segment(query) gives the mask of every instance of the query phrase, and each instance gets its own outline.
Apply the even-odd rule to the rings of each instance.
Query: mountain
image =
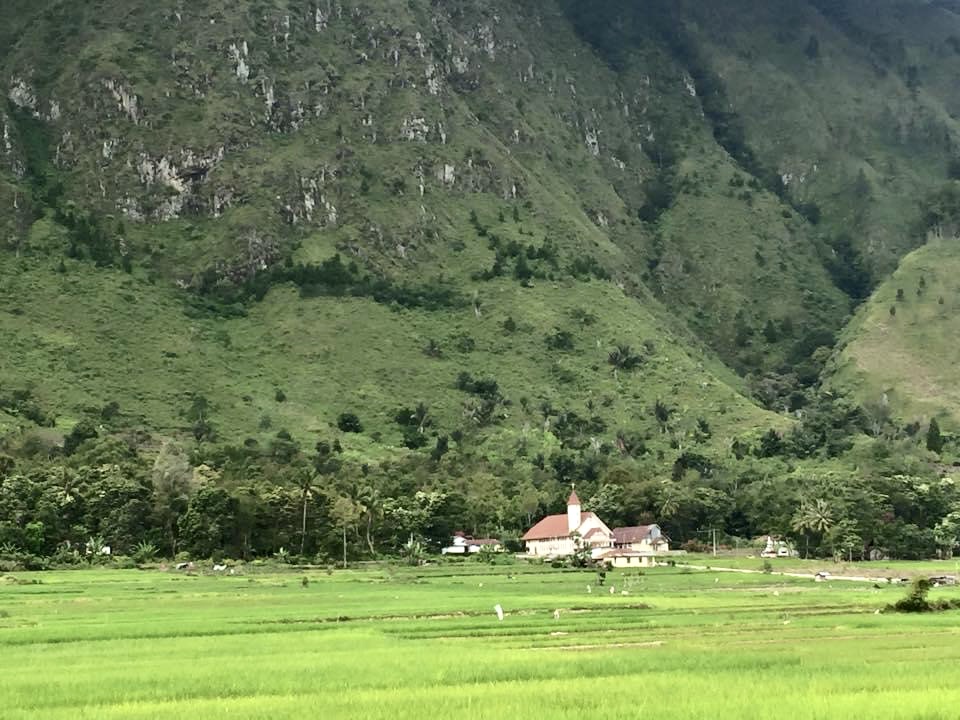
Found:
[[[603,469],[625,462],[628,473],[692,480],[852,470],[870,434],[836,391],[866,402],[884,388],[894,426],[927,411],[922,390],[901,379],[913,355],[926,353],[928,335],[902,334],[899,354],[877,359],[873,317],[889,304],[890,287],[926,252],[930,202],[957,170],[958,109],[952,81],[960,69],[960,5],[952,0],[644,1],[590,5],[578,2],[253,0],[237,3],[16,1],[0,37],[0,75],[5,86],[0,153],[0,343],[0,427],[10,457],[55,463],[95,437],[116,437],[147,458],[169,443],[194,445],[193,464],[228,471],[220,452],[335,443],[349,461],[367,468],[398,462],[446,462],[599,484]],[[683,527],[691,531],[710,515],[701,506]],[[776,444],[785,437],[806,438],[790,452]]]

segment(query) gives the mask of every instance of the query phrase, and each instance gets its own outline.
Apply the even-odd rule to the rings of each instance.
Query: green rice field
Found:
[[[601,588],[595,574],[519,564],[503,567],[467,563],[435,567],[288,571],[247,566],[231,577],[199,567],[196,574],[155,570],[94,570],[14,574],[0,577],[0,717],[11,720],[148,718],[235,719],[340,718],[545,718],[779,718],[960,718],[960,612],[917,615],[879,614],[878,609],[904,595],[904,587],[879,582],[823,582],[782,576],[663,568],[610,572]],[[932,597],[960,596],[959,588],[936,589]],[[498,603],[506,613],[500,622],[493,610]]]

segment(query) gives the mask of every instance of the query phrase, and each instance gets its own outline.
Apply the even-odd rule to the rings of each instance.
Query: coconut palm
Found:
[[[306,536],[308,507],[309,501],[313,498],[314,490],[316,489],[319,477],[317,473],[310,471],[304,471],[300,476],[300,486],[302,506],[301,540],[300,547],[300,555],[303,556],[305,549],[305,542]]]
[[[803,501],[792,519],[792,529],[803,534],[806,548],[805,555],[809,558],[809,547],[810,533],[824,534],[833,526],[834,520],[832,511],[827,501],[821,498],[811,503]]]
[[[664,481],[663,486],[664,490],[660,504],[659,511],[660,518],[668,519],[672,517],[678,512],[680,505],[680,500],[679,493],[673,483]]]

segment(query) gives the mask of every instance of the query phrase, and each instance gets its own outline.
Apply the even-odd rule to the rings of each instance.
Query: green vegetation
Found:
[[[793,718],[947,716],[958,698],[953,668],[959,656],[953,632],[957,614],[874,614],[903,591],[894,585],[834,581],[827,583],[773,576],[658,569],[608,573],[604,587],[596,586],[596,574],[521,565],[497,568],[471,562],[431,568],[390,567],[360,571],[301,569],[281,574],[250,565],[236,567],[237,575],[212,576],[209,567],[186,573],[97,571],[6,576],[0,581],[2,701],[8,718],[288,718],[303,717],[304,708],[324,717],[417,718],[436,712],[479,718],[634,717],[638,711],[684,719],[718,714],[757,719],[788,712]],[[891,652],[891,637],[908,634],[912,642]],[[936,600],[957,599],[956,589],[937,589]],[[493,612],[496,603],[506,612],[501,623]]]
[[[931,242],[905,257],[898,269],[860,310],[842,336],[839,352],[830,373],[830,382],[837,390],[851,395],[878,414],[897,420],[920,424],[926,447],[933,452],[953,456],[949,442],[960,418],[960,401],[956,389],[960,382],[954,346],[956,318],[952,310],[957,301],[956,273],[960,268],[960,247],[954,238],[931,238]],[[896,313],[887,310],[896,306]]]
[[[707,527],[734,539],[783,534],[817,557],[947,557],[957,549],[960,496],[951,479],[958,425],[950,312],[958,200],[956,75],[960,70],[960,18],[942,3],[797,2],[654,0],[627,7],[548,0],[543,3],[387,1],[351,8],[308,7],[286,0],[190,6],[109,0],[97,4],[17,1],[0,37],[5,100],[0,110],[0,498],[0,527],[12,566],[38,566],[101,539],[124,554],[341,557],[417,556],[457,528],[515,539],[537,516],[556,510],[570,481],[612,522],[661,522],[676,544],[696,542]]]

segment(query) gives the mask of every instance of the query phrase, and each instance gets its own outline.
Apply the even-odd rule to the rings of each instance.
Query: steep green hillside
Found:
[[[389,446],[402,447],[403,427],[394,421],[398,409],[425,403],[431,418],[428,436],[456,431],[497,435],[505,453],[524,436],[532,454],[551,451],[548,428],[574,447],[585,446],[591,435],[610,446],[618,432],[660,436],[653,408],[659,398],[669,402],[679,434],[693,434],[698,417],[710,416],[724,437],[764,422],[764,413],[716,377],[702,357],[686,351],[668,329],[609,283],[544,282],[528,289],[508,280],[493,283],[478,317],[470,301],[432,311],[393,308],[366,298],[304,298],[291,286],[278,287],[240,319],[188,319],[176,293],[116,270],[102,270],[94,279],[74,260],[62,272],[23,258],[5,267],[1,276],[6,338],[3,369],[16,375],[22,388],[32,388],[32,398],[65,429],[116,401],[120,420],[170,436],[190,436],[192,400],[200,395],[210,401],[209,418],[219,439],[270,438],[283,428],[301,438],[337,435],[336,420],[342,412],[356,413],[363,426],[363,435],[344,434],[341,441],[347,448],[377,457]],[[628,345],[640,364],[635,370],[616,370],[608,358],[618,345]],[[461,373],[497,383],[491,391],[457,388]],[[7,426],[24,425],[24,419],[5,418]],[[35,280],[44,270],[51,272],[45,284]]]
[[[132,324],[157,323],[173,336],[190,336],[190,359],[219,358],[235,364],[226,384],[214,361],[204,370],[175,367],[181,351],[163,349],[170,376],[151,371],[151,399],[142,402],[129,373],[116,377],[114,361],[95,352],[97,337],[75,328],[73,366],[59,365],[51,379],[72,391],[49,393],[49,410],[67,427],[103,399],[128,408],[138,427],[169,432],[177,429],[185,397],[204,393],[221,415],[221,438],[242,439],[275,416],[294,433],[331,426],[340,406],[354,405],[381,439],[397,435],[385,397],[431,403],[453,431],[462,400],[446,373],[494,376],[519,401],[507,377],[516,371],[523,398],[583,412],[588,398],[604,396],[605,359],[618,343],[644,355],[642,403],[676,393],[685,405],[705,381],[778,410],[802,406],[853,300],[918,242],[917,200],[943,179],[956,128],[946,78],[960,57],[952,50],[960,25],[948,4],[652,3],[592,10],[549,0],[523,5],[458,2],[317,4],[280,2],[192,6],[52,2],[23,7],[3,56],[8,102],[4,112],[3,234],[17,265],[7,292],[35,313],[29,329],[49,337],[75,322],[51,309],[50,293],[69,279],[100,300],[108,299],[125,271],[127,310]],[[250,357],[233,337],[271,346],[277,324],[322,344],[330,324],[318,320],[352,314],[364,317],[322,351],[334,388],[357,368],[354,356],[389,348],[380,389],[351,401],[330,402],[331,388],[312,384],[279,409],[242,398],[264,393],[257,385],[297,387],[300,365],[318,356],[293,340],[282,353],[287,363]],[[686,362],[703,364],[708,381],[679,370],[654,377],[653,362],[669,346]],[[36,384],[41,370],[23,356],[5,366],[3,382],[14,389]],[[29,312],[10,316],[0,327],[10,347],[22,347]],[[609,429],[650,409],[616,411],[602,404],[598,414]],[[511,412],[494,432],[516,433],[533,419]],[[127,357],[132,370],[151,367],[135,336]],[[522,351],[499,329],[508,321],[528,344]],[[397,391],[393,380],[411,374],[424,379]],[[62,296],[71,309],[83,305],[69,290]],[[589,311],[593,327],[570,315]]]
[[[838,327],[845,305],[819,261],[808,227],[772,194],[748,189],[749,176],[716,144],[675,59],[653,37],[638,47],[629,67],[616,70],[579,41],[573,25],[551,4],[492,12],[465,2],[450,11],[415,5],[313,8],[258,5],[243,12],[145,6],[114,14],[101,5],[52,7],[10,50],[7,126],[18,207],[9,239],[24,260],[9,291],[27,311],[3,322],[11,348],[24,346],[24,323],[40,335],[57,336],[72,325],[73,366],[54,366],[23,355],[5,371],[10,386],[60,381],[70,392],[48,391],[46,403],[67,425],[100,402],[117,401],[145,428],[172,431],[189,395],[202,390],[221,415],[220,436],[240,439],[267,425],[302,433],[332,424],[340,411],[356,410],[379,437],[396,440],[387,420],[400,402],[428,402],[452,431],[459,423],[463,398],[452,386],[458,372],[492,376],[508,390],[504,400],[585,413],[587,399],[632,395],[613,383],[607,356],[619,344],[630,345],[644,366],[615,380],[644,388],[630,410],[599,402],[608,438],[622,423],[648,423],[653,400],[666,395],[706,413],[712,404],[704,384],[732,403],[742,386],[700,343],[698,337],[744,372],[777,364],[807,333]],[[121,299],[132,325],[155,323],[174,337],[147,348],[132,334],[126,373],[115,373],[117,359],[97,352],[103,341],[54,307],[49,295],[66,281],[83,284],[62,298],[89,319],[82,295],[107,303],[119,281],[112,267],[128,271]],[[667,182],[675,198],[659,222],[643,209],[656,204],[655,185]],[[282,350],[283,360],[249,356],[237,337]],[[680,299],[691,327],[653,299],[648,286],[660,297]],[[514,433],[534,421],[534,413],[512,411],[504,424]],[[290,401],[277,409],[258,396],[281,384]],[[55,36],[62,53],[53,59],[46,46],[68,12],[72,30]],[[659,170],[664,152],[674,153],[676,170],[664,181]],[[338,252],[347,270],[337,276],[323,268]],[[333,401],[338,387],[378,389]],[[782,325],[800,329],[758,339],[760,329]],[[289,327],[290,341],[276,345],[277,325]],[[702,380],[682,364],[708,364]],[[329,385],[310,379],[319,360]],[[509,317],[523,346],[501,329]],[[423,355],[432,340],[442,358]],[[357,365],[384,353],[380,366]],[[282,289],[292,280],[303,300]],[[226,378],[215,357],[233,365]],[[320,297],[359,296],[349,303]]]
[[[887,413],[904,423],[916,421],[925,425],[932,417],[954,429],[960,424],[960,351],[956,346],[958,327],[956,308],[960,291],[960,245],[955,238],[933,240],[904,258],[898,269],[860,310],[841,338],[842,347],[831,382],[836,388],[849,390],[877,414],[883,415],[881,408],[888,405]]]
[[[929,370],[914,388],[904,367],[946,339],[917,319],[940,281],[931,271],[925,294],[898,302],[899,351],[883,345],[890,291],[920,258],[943,252],[926,247],[884,284],[903,256],[921,244],[930,225],[929,197],[959,170],[953,79],[960,70],[960,15],[953,1],[892,0],[584,3],[571,1],[258,0],[202,3],[39,0],[14,4],[14,19],[0,30],[0,75],[7,100],[0,108],[0,448],[0,541],[44,552],[110,527],[96,509],[107,490],[126,493],[120,519],[174,553],[181,529],[198,554],[228,546],[249,555],[301,543],[304,554],[340,541],[334,525],[355,528],[354,545],[373,555],[378,521],[394,528],[380,540],[394,546],[416,533],[438,539],[455,525],[515,533],[537,513],[555,508],[568,481],[623,523],[662,518],[677,539],[693,539],[706,526],[734,534],[801,533],[824,553],[853,545],[918,553],[953,547],[932,529],[948,517],[952,495],[924,495],[944,466],[899,425],[917,414],[951,414],[947,404],[926,408],[950,375]],[[853,310],[879,284],[878,295],[860,310],[838,362],[836,340]],[[833,389],[848,390],[867,410],[819,387],[833,353]],[[831,533],[802,512],[831,502]],[[86,512],[59,506],[77,484]],[[322,538],[301,526],[312,500]],[[877,412],[891,432],[877,432]]]

